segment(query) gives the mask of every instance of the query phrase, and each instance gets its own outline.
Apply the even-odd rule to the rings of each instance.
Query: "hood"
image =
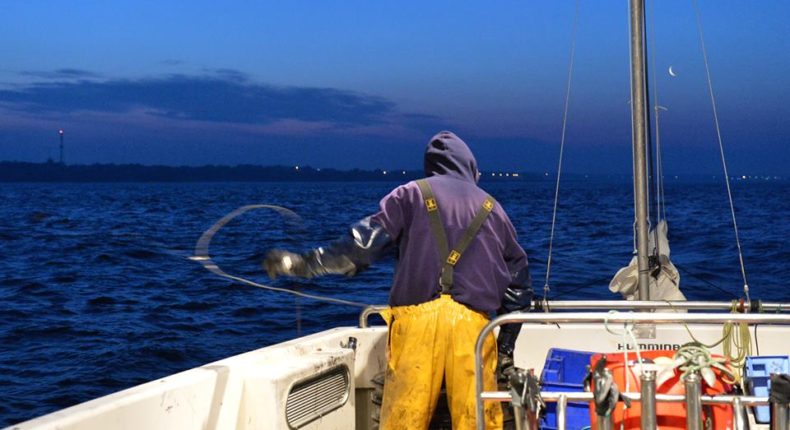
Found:
[[[477,183],[478,177],[478,173],[477,164],[474,156],[466,143],[453,133],[448,131],[442,131],[432,138],[426,149],[424,159],[424,170],[427,177],[438,175],[445,175]]]

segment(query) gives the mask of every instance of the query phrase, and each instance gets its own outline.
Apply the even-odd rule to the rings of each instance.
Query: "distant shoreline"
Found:
[[[370,170],[354,169],[344,170],[328,168],[316,168],[309,166],[271,166],[241,165],[173,166],[130,164],[106,164],[72,165],[53,162],[39,163],[0,161],[0,182],[246,182],[403,182],[423,177],[424,173],[420,170],[389,170],[376,169]],[[497,171],[486,173],[485,181],[503,181],[546,180],[545,174]]]
[[[109,164],[71,165],[52,162],[39,163],[21,162],[0,162],[0,182],[278,182],[293,182],[304,181],[309,182],[398,181],[409,181],[424,176],[423,171],[411,170],[398,170],[390,171],[379,169],[370,170],[354,169],[347,170],[316,168],[309,166],[208,165],[204,166],[174,166],[127,164]],[[514,172],[495,172],[492,179],[513,181],[526,179],[541,180],[541,174],[529,174]]]
[[[19,182],[60,183],[117,182],[327,182],[404,182],[422,177],[424,173],[420,170],[388,170],[376,169],[370,170],[354,169],[344,170],[306,166],[209,165],[203,166],[174,166],[127,164],[108,164],[72,165],[53,162],[38,163],[3,161],[0,165],[0,182],[8,183]],[[556,181],[554,174],[530,172],[498,171],[483,171],[480,182]],[[625,175],[564,174],[563,181],[587,181],[630,182],[632,177]],[[718,182],[723,179],[720,175],[690,175],[682,178],[667,176],[666,181]],[[755,181],[786,181],[783,177],[739,177],[733,179]]]

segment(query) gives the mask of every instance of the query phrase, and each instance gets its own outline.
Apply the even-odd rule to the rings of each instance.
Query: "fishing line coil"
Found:
[[[281,206],[264,204],[242,206],[225,215],[201,235],[196,244],[194,256],[189,257],[190,260],[198,262],[207,270],[219,276],[251,286],[277,292],[281,292],[315,300],[339,304],[363,308],[367,308],[369,304],[302,292],[286,288],[272,286],[256,282],[243,277],[230,274],[224,271],[211,257],[209,249],[212,240],[215,234],[232,220],[249,211],[261,209],[269,209],[275,211],[285,218],[301,223],[301,218],[294,212]]]

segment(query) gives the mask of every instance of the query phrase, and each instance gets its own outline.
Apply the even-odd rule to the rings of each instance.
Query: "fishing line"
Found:
[[[564,147],[566,142],[567,123],[571,93],[571,88],[574,66],[580,6],[580,1],[577,0],[576,5],[572,30],[570,57],[563,114],[562,129],[557,173],[551,226],[549,242],[546,273],[543,291],[543,302],[547,302],[550,291],[550,286],[549,284],[551,272],[552,255],[557,213],[559,200],[560,182],[562,174],[563,158]]]
[[[242,206],[224,216],[201,235],[195,246],[195,255],[188,258],[191,260],[199,262],[205,269],[219,276],[251,286],[277,292],[281,292],[316,300],[364,308],[368,307],[368,304],[301,292],[295,290],[258,283],[240,276],[233,275],[226,272],[213,261],[209,252],[209,247],[212,239],[217,232],[232,220],[243,214],[252,210],[263,209],[269,209],[275,211],[288,220],[301,223],[301,218],[294,212],[283,207],[274,205],[259,204]]]
[[[713,89],[708,57],[703,33],[701,16],[697,0],[692,0],[695,13],[696,20],[701,49],[705,67],[706,77],[711,104],[716,133],[729,203],[736,244],[737,248],[741,273],[743,281],[743,291],[747,301],[751,302],[743,254],[732,194],[729,174],[724,151],[719,119],[717,111],[717,105]]]

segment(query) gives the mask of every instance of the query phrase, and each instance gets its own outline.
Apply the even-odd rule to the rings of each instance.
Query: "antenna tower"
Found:
[[[59,153],[59,162],[61,165],[64,164],[64,130],[60,128],[59,133],[60,144],[59,148],[60,152]]]

